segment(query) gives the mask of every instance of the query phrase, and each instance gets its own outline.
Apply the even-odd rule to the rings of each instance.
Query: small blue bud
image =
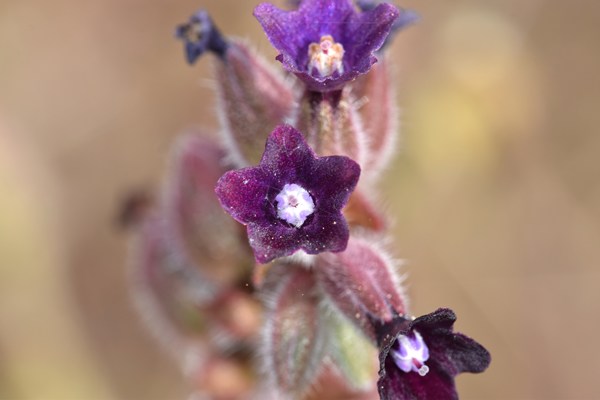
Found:
[[[199,57],[207,51],[211,52],[222,58],[223,58],[229,46],[229,44],[222,35],[206,11],[200,10],[191,16],[187,23],[179,25],[176,29],[176,37],[184,42],[185,46],[186,59],[189,64],[194,64]]]

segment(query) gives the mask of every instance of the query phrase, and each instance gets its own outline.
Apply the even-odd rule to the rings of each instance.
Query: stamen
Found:
[[[319,43],[310,43],[308,50],[309,62],[308,67],[310,75],[316,69],[320,76],[325,77],[331,76],[336,71],[340,74],[342,74],[344,70],[342,61],[344,54],[344,49],[341,43],[336,43],[331,35],[324,35],[321,38]]]
[[[275,198],[277,205],[277,216],[288,223],[295,226],[296,228],[300,228],[304,223],[309,215],[311,215],[314,211],[315,206],[313,200],[308,192],[303,188],[296,184],[286,184],[281,191]]]
[[[422,337],[417,331],[413,331],[413,336],[401,335],[397,338],[395,348],[392,349],[390,353],[396,365],[403,371],[407,373],[412,371],[416,372],[421,376],[425,376],[429,371],[429,367],[423,363],[429,359],[429,351]]]

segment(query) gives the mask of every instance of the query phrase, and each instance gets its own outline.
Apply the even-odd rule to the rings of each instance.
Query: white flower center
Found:
[[[313,200],[308,192],[303,188],[296,184],[286,184],[281,191],[275,198],[277,205],[277,214],[279,218],[296,227],[297,228],[301,227],[309,215],[311,215],[314,211],[315,206]]]
[[[342,62],[344,51],[342,44],[335,42],[332,36],[328,35],[323,35],[320,40],[320,43],[310,43],[308,50],[309,62],[308,67],[310,75],[316,69],[321,76],[326,77],[331,75],[336,71],[342,75],[344,69]]]
[[[413,331],[414,337],[409,337],[405,335],[400,335],[397,339],[397,348],[392,349],[390,353],[396,365],[403,371],[407,373],[411,371],[417,372],[421,376],[425,376],[429,371],[429,367],[423,363],[429,359],[429,351],[421,335],[417,331]]]

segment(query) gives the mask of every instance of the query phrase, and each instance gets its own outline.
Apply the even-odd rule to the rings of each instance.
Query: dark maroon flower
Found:
[[[224,209],[238,221],[247,226],[249,241],[258,262],[266,263],[276,258],[290,255],[300,249],[309,254],[316,254],[326,251],[339,252],[346,248],[349,236],[348,225],[340,212],[357,184],[360,173],[359,165],[347,157],[339,156],[317,157],[300,132],[290,126],[283,125],[276,128],[267,139],[265,151],[258,166],[226,172],[217,183],[216,193]]]
[[[344,84],[367,72],[376,59],[373,53],[381,47],[399,13],[397,8],[387,3],[380,4],[368,11],[360,12],[354,7],[351,0],[303,0],[295,11],[281,10],[268,3],[262,3],[255,8],[254,14],[262,26],[272,44],[280,53],[277,57],[287,70],[297,75],[307,86],[309,90],[323,92],[341,89]]]
[[[379,325],[377,329],[380,345],[380,366],[378,388],[381,399],[386,400],[437,400],[458,399],[453,377],[462,372],[480,373],[487,368],[491,360],[489,352],[477,342],[462,334],[453,332],[453,325],[457,317],[452,310],[440,308],[434,312],[412,320],[399,316],[390,322]]]
[[[229,45],[219,31],[206,11],[200,10],[191,16],[187,23],[179,25],[176,30],[176,37],[184,42],[185,48],[186,58],[189,64],[193,64],[204,52],[209,51],[223,58]]]

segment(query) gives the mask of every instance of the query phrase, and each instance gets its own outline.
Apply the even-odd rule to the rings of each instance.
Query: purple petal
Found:
[[[488,351],[482,346],[474,340],[460,333],[453,333],[453,325],[456,320],[456,315],[452,310],[441,308],[430,314],[415,319],[411,324],[411,328],[420,332],[429,346],[430,353],[448,373],[454,376],[462,372],[467,372],[478,373],[483,371],[487,368],[491,361],[491,357]]]
[[[317,208],[312,221],[302,230],[298,232],[302,241],[301,248],[309,254],[317,254],[325,251],[338,252],[345,250],[349,239],[349,229],[347,224],[340,211],[333,213],[323,212]]]
[[[345,57],[348,57],[348,62],[354,67],[352,69],[362,74],[367,72],[376,59],[372,54],[382,46],[391,29],[392,25],[399,15],[398,9],[389,3],[384,3],[377,6],[375,9],[358,14],[358,15],[350,26],[345,39],[348,44],[344,46],[347,52]]]
[[[449,375],[434,365],[430,365],[429,371],[424,377],[414,372],[405,373],[397,367],[391,357],[388,357],[383,368],[384,373],[380,373],[380,378],[378,382],[379,395],[382,400],[448,400],[459,399],[455,388],[454,379]]]
[[[253,13],[263,28],[273,46],[284,55],[283,64],[291,70],[298,69],[297,59],[302,48],[306,49],[309,43],[304,35],[295,34],[301,30],[305,22],[301,15],[296,12],[282,10],[269,3],[261,3],[255,9]]]
[[[359,179],[361,171],[359,165],[349,158],[342,156],[331,156],[319,158],[315,164],[314,169],[311,175],[311,179],[314,183],[309,187],[316,201],[316,206],[324,208],[328,210],[340,210],[345,206]]]
[[[421,316],[412,321],[411,327],[421,332],[439,333],[445,333],[453,330],[453,325],[457,318],[455,313],[451,309],[441,308],[431,313]]]
[[[256,223],[249,224],[247,230],[249,241],[254,253],[256,260],[261,263],[267,263],[277,258],[288,256],[299,250],[303,242],[303,238],[299,234],[300,230],[275,219],[270,220],[263,220]]]
[[[278,182],[282,188],[284,184],[303,182],[302,183],[306,181],[300,177],[306,176],[313,167],[316,157],[312,149],[309,147],[301,133],[289,125],[283,125],[276,128],[271,134],[267,140],[265,151],[261,160],[260,166],[266,173],[270,174],[273,183]]]
[[[489,366],[491,359],[489,352],[481,345],[474,340],[460,333],[455,333],[451,335],[438,336],[435,341],[431,339],[429,349],[443,369],[452,375],[456,375],[463,372],[479,373],[482,372]]]
[[[384,43],[381,47],[381,49],[385,48],[389,44],[390,44],[394,37],[398,32],[415,23],[421,18],[415,11],[407,9],[400,9],[400,15],[395,21],[392,26],[389,34]],[[383,0],[357,0],[356,2],[358,7],[363,11],[367,11],[372,10],[379,4],[383,3]]]
[[[268,181],[265,177],[264,171],[257,167],[246,168],[227,172],[218,181],[215,190],[223,208],[235,219],[243,224],[247,224],[265,218],[266,213],[265,206],[265,201],[269,188]]]

